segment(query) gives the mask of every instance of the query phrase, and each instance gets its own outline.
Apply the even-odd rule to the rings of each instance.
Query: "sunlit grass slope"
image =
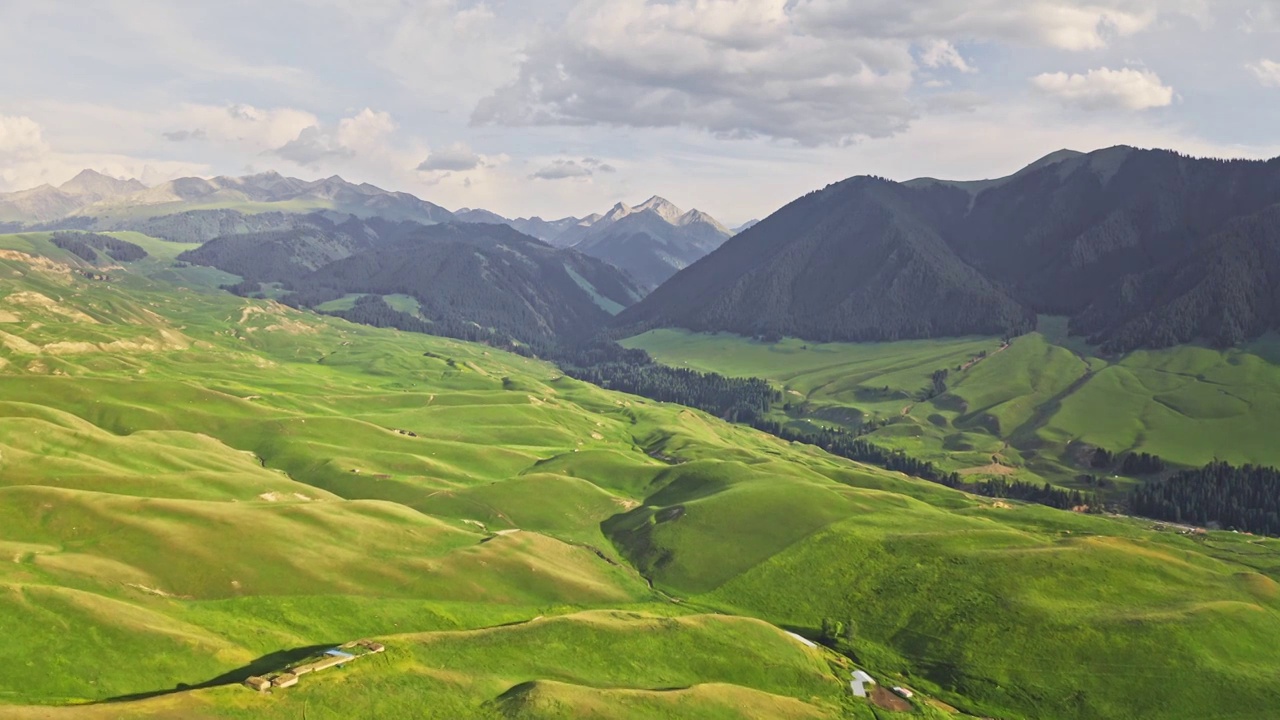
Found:
[[[139,237],[153,257],[126,267],[91,268],[36,235],[0,237],[0,633],[6,640],[0,718],[874,717],[870,705],[847,696],[848,663],[787,636],[778,626],[815,636],[823,618],[855,619],[857,660],[885,682],[905,683],[971,714],[1014,718],[1243,717],[1277,705],[1280,558],[1275,543],[1219,533],[1192,541],[1136,523],[992,502],[856,464],[684,409],[606,391],[564,377],[548,364],[457,341],[369,328],[216,292],[214,279],[173,265],[170,244]],[[301,653],[363,637],[381,638],[389,652],[265,696],[235,685],[248,674],[281,669]],[[960,362],[992,341],[961,341],[914,366],[888,351],[862,369],[871,384],[905,393],[932,364]],[[969,388],[974,438],[989,414],[1037,436],[1051,432],[994,381]],[[838,411],[863,391],[797,346],[794,385]],[[991,359],[1048,356],[1060,369],[1017,374],[1019,386],[1051,398],[1075,365],[1050,344],[1019,344]],[[884,396],[880,406],[901,413],[900,399]],[[945,715],[918,702],[918,717]]]
[[[1280,355],[1276,338],[1266,337],[1241,348],[1223,351],[1194,346],[1137,352],[1107,361],[1096,356],[1095,350],[1066,335],[1062,318],[1042,318],[1040,332],[1016,338],[1006,350],[995,337],[863,344],[815,344],[791,339],[769,344],[729,335],[704,335],[674,330],[656,330],[623,342],[647,350],[662,362],[701,370],[767,378],[777,383],[790,407],[783,420],[852,426],[878,420],[892,423],[872,434],[876,441],[934,461],[949,469],[988,475],[995,464],[1018,470],[1015,475],[1031,481],[1050,480],[1070,485],[1077,474],[1091,472],[1081,448],[1102,447],[1115,453],[1148,451],[1176,465],[1199,467],[1217,458],[1237,463],[1280,465],[1280,447],[1269,430],[1280,423]],[[920,400],[935,371],[948,369],[947,392],[926,401]],[[987,357],[970,365],[984,351]]]

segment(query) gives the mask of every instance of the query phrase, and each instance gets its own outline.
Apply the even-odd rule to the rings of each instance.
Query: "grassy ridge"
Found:
[[[1005,351],[995,338],[860,344],[816,344],[793,340],[767,344],[728,335],[704,335],[661,329],[623,342],[626,346],[643,348],[665,363],[733,375],[766,377],[783,387],[791,407],[785,420],[854,426],[875,420],[892,422],[871,436],[880,444],[902,449],[952,470],[983,472],[995,460],[1017,470],[1022,479],[1071,484],[1078,473],[1096,472],[1082,462],[1081,445],[1103,447],[1114,452],[1148,452],[1183,466],[1202,466],[1216,458],[1239,464],[1280,464],[1280,450],[1266,430],[1280,420],[1280,355],[1275,338],[1267,337],[1241,348],[1223,351],[1194,346],[1135,352],[1111,361],[1097,357],[1094,349],[1066,336],[1061,318],[1041,318],[1041,331],[1017,338]],[[926,401],[919,400],[935,370],[949,369],[948,392]],[[983,351],[988,357],[968,366]]]
[[[1013,504],[1008,507],[850,462],[691,411],[605,391],[562,376],[554,366],[476,345],[365,327],[214,292],[171,275],[182,270],[153,257],[94,282],[74,272],[85,265],[29,239],[8,237],[0,246],[49,253],[46,259],[1,255],[0,414],[0,624],[17,668],[0,674],[0,714],[16,717],[504,717],[872,717],[869,706],[846,697],[847,667],[751,617],[814,635],[823,617],[855,617],[857,657],[884,681],[905,682],[965,710],[1013,718],[1175,717],[1173,702],[1209,718],[1222,703],[1246,713],[1273,707],[1280,554],[1276,543],[1220,533],[1192,540],[1127,521],[1083,517]],[[52,707],[205,685],[279,667],[289,653],[363,637],[384,638],[391,652],[266,697],[235,687],[210,687],[120,704]],[[889,352],[865,368],[881,387],[910,388],[916,371]],[[831,370],[809,390],[860,395]],[[973,339],[928,359],[951,362],[991,342]],[[1170,693],[1166,669],[1202,669]],[[1027,387],[1051,389],[1050,379],[1027,374]],[[1123,672],[1125,662],[1145,662],[1150,672]],[[1011,667],[1012,647],[1029,660]]]

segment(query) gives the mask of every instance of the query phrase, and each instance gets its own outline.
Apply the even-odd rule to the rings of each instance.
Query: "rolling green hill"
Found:
[[[871,434],[872,440],[976,477],[1001,476],[1076,485],[1076,476],[1109,472],[1089,465],[1092,448],[1102,447],[1116,454],[1147,451],[1183,467],[1201,467],[1217,458],[1236,464],[1280,465],[1280,451],[1267,430],[1280,420],[1280,355],[1272,335],[1227,351],[1197,346],[1135,352],[1105,361],[1095,349],[1066,337],[1063,318],[1041,317],[1039,331],[1014,339],[1006,349],[996,337],[857,344],[819,344],[790,339],[773,344],[727,335],[702,335],[679,331],[654,331],[622,342],[625,346],[645,349],[661,362],[699,370],[768,378],[783,389],[785,406],[778,418],[801,427],[811,423],[857,428],[870,423],[889,423]],[[935,371],[948,369],[945,393],[922,400]]]
[[[102,271],[37,234],[0,237],[0,625],[8,659],[0,678],[0,716],[21,718],[654,717],[895,717],[847,694],[855,661],[887,685],[906,684],[919,692],[910,717],[1084,718],[1259,717],[1280,704],[1274,648],[1280,640],[1280,543],[1228,533],[1186,536],[1134,520],[1091,517],[975,497],[847,461],[682,408],[607,391],[566,377],[552,365],[466,342],[368,327],[216,291],[218,276],[173,261],[183,246],[130,235],[149,257]],[[388,652],[262,696],[236,684],[246,676],[281,669],[319,649],[367,636],[387,644]],[[816,639],[826,618],[853,620],[846,658],[787,636],[780,627]],[[946,363],[990,341],[945,350]],[[893,387],[910,387],[913,369],[901,366]],[[1053,378],[1026,378],[1049,393]],[[821,361],[796,365],[822,373]]]

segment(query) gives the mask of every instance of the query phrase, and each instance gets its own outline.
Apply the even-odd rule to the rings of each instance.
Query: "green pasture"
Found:
[[[80,263],[35,234],[0,237],[0,386],[0,633],[8,641],[0,686],[0,716],[19,718],[713,718],[758,717],[1246,718],[1279,706],[1280,544],[1222,532],[1191,538],[1134,519],[1094,517],[983,499],[848,461],[683,408],[616,393],[567,378],[550,364],[459,341],[379,329],[223,293],[172,266],[177,248],[139,237],[153,256],[91,281]],[[650,351],[672,363],[773,378],[793,399],[791,422],[857,423],[862,416],[906,418],[881,430],[886,442],[961,463],[1062,464],[1061,447],[1089,440],[1108,395],[1131,394],[1145,428],[1125,442],[1153,448],[1197,438],[1175,418],[1228,423],[1249,439],[1235,396],[1257,413],[1273,375],[1268,344],[1226,353],[1190,349],[1130,356],[1108,365],[1033,335],[961,373],[946,396],[921,404],[911,398],[933,371],[1000,347],[984,338],[863,348],[655,334]],[[387,643],[388,653],[262,696],[236,684],[249,673],[279,670],[293,656],[367,636]],[[891,714],[848,696],[846,678],[855,661],[886,683],[905,683],[921,692],[910,714]],[[848,657],[808,647],[780,629],[812,637],[832,617],[856,622]]]
[[[1040,332],[1017,338],[1004,351],[996,337],[858,344],[820,344],[788,339],[772,344],[725,334],[709,335],[661,329],[624,341],[625,346],[645,349],[661,362],[680,367],[770,379],[784,395],[778,418],[796,425],[815,424],[855,428],[872,421],[889,423],[871,435],[878,442],[933,461],[950,470],[971,471],[983,477],[994,463],[1008,467],[1000,472],[1036,482],[1044,480],[1070,485],[1078,474],[1097,472],[1085,462],[1091,449],[1099,446],[1115,453],[1146,452],[1159,455],[1176,466],[1199,467],[1217,458],[1235,463],[1280,465],[1280,448],[1270,431],[1280,420],[1280,343],[1273,335],[1228,351],[1190,345],[1103,359],[1078,338],[1068,338],[1063,318],[1043,317]],[[934,371],[948,369],[947,393],[922,400]],[[984,350],[987,358],[965,367]]]

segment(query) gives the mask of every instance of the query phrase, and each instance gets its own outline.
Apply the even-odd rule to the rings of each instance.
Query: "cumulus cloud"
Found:
[[[1032,78],[1032,84],[1041,91],[1056,97],[1065,103],[1089,110],[1143,110],[1168,106],[1173,102],[1174,92],[1172,87],[1164,85],[1155,72],[1130,68],[1114,70],[1104,67],[1081,74],[1070,74],[1063,72],[1045,73]]]
[[[29,117],[0,115],[0,163],[10,164],[31,161],[47,153],[49,148],[43,137],[43,132],[40,126]]]
[[[377,155],[386,152],[388,139],[397,128],[389,113],[373,111],[367,108],[354,116],[340,120],[336,127],[328,128],[318,124],[303,128],[293,139],[270,151],[271,154],[301,166],[313,166],[329,161],[354,158],[360,155]]]
[[[329,159],[354,157],[354,151],[339,144],[333,136],[323,132],[319,126],[311,126],[302,130],[297,137],[271,152],[276,156],[302,166],[312,166]]]
[[[613,167],[592,158],[585,158],[580,161],[576,160],[561,159],[555,160],[530,175],[531,179],[552,180],[583,179],[592,177],[597,172],[614,172]]]
[[[24,190],[45,183],[56,185],[66,181],[85,168],[93,168],[115,177],[135,177],[146,183],[162,182],[177,177],[206,171],[208,167],[198,164],[179,161],[132,157],[118,154],[61,152],[46,140],[42,126],[29,117],[0,115],[0,191]]]
[[[458,142],[438,149],[432,150],[426,159],[416,167],[420,171],[427,172],[440,171],[463,172],[473,170],[480,166],[482,158],[471,150],[470,146],[462,142]]]
[[[840,144],[901,133],[918,115],[912,97],[920,67],[972,73],[975,69],[955,43],[1005,43],[1079,51],[1105,47],[1113,38],[1133,35],[1154,26],[1160,11],[1190,12],[1197,0],[1040,0],[1012,3],[1002,0],[923,0],[907,3],[889,0],[577,0],[560,30],[543,35],[527,47],[516,79],[479,101],[471,117],[474,124],[512,126],[574,126],[687,127],[730,138],[764,137],[797,141],[803,145]]]
[[[1280,62],[1273,61],[1268,59],[1262,59],[1257,62],[1246,66],[1254,75],[1261,84],[1268,87],[1280,87]]]
[[[608,163],[592,157],[582,158],[582,164],[595,172],[608,173],[612,173],[616,172],[616,168]]]
[[[318,123],[316,116],[309,112],[292,108],[260,108],[245,104],[217,105],[186,104],[170,111],[149,114],[149,118],[141,118],[142,122],[159,121],[172,128],[161,133],[164,138],[172,142],[207,140],[220,145],[239,148],[253,153],[276,148],[298,137],[303,130]]]
[[[513,126],[595,124],[643,127],[693,127],[724,137],[774,136],[813,145],[866,136],[886,136],[903,128],[914,114],[907,96],[915,64],[908,43],[861,37],[821,38],[797,24],[785,0],[683,0],[656,4],[641,0],[582,0],[569,15],[563,31],[531,45],[516,80],[478,103],[472,122]]]
[[[945,40],[935,39],[924,44],[920,56],[920,63],[929,68],[951,68],[964,73],[977,72],[962,56],[954,45]]]

